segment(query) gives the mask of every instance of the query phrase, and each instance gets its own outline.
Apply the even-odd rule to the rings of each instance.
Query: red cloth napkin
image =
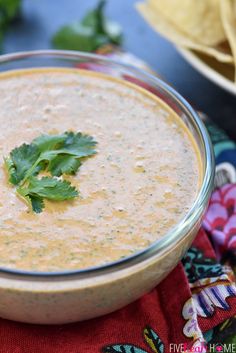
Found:
[[[84,353],[107,352],[135,353],[156,352],[160,353],[177,351],[177,346],[184,348],[197,347],[206,345],[203,333],[236,314],[236,289],[234,284],[215,260],[215,253],[204,230],[200,230],[196,240],[184,259],[185,270],[181,262],[160,285],[137,301],[120,310],[106,316],[84,322],[66,325],[52,326],[33,325],[18,323],[0,319],[0,353]],[[207,295],[208,303],[201,302],[200,297]],[[203,269],[205,265],[205,274]]]
[[[202,228],[199,232],[193,244],[182,261],[154,290],[128,306],[111,314],[95,319],[74,324],[55,326],[29,325],[0,319],[0,353],[98,353],[151,353],[188,352],[186,351],[206,352],[210,344],[214,344],[218,348],[229,339],[222,333],[229,332],[231,338],[235,339],[232,333],[232,327],[236,328],[236,321],[232,317],[236,315],[236,291],[234,275],[230,261],[235,259],[236,244],[232,239],[236,232],[235,226],[230,221],[236,211],[236,185],[230,185],[227,189],[223,186],[214,193],[210,207],[205,219],[204,226],[208,233]],[[211,241],[215,244],[217,251],[217,257]],[[216,258],[222,260],[222,253],[224,263],[217,262]],[[126,60],[131,58],[129,54],[124,54]],[[119,52],[119,59],[125,59]],[[132,55],[132,62],[134,65],[134,59]],[[236,160],[236,148],[234,152]]]

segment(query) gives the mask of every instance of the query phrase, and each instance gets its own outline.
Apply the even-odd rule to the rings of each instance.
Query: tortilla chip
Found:
[[[220,0],[149,0],[150,5],[156,13],[160,13],[178,29],[183,32],[189,37],[201,44],[209,46],[214,46],[224,41],[226,37],[221,20],[220,7]]]
[[[170,22],[163,16],[158,12],[150,6],[150,3],[136,3],[137,8],[143,16],[150,24],[151,26],[163,36],[172,41],[175,45],[180,46],[198,51],[204,53],[217,59],[218,61],[226,63],[234,63],[233,57],[230,51],[229,52],[226,45],[220,45],[213,47],[201,44],[189,37],[184,33],[180,30],[179,30]]]
[[[223,25],[233,54],[235,66],[235,83],[236,81],[236,0],[221,0],[221,13]]]

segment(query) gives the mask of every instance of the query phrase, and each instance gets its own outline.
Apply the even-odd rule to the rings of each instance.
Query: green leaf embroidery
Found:
[[[236,347],[236,335],[232,335],[228,337],[227,338],[224,342],[224,344],[230,345],[231,343],[232,347],[234,344]]]
[[[117,344],[118,345],[108,346],[103,349],[103,352],[106,353],[148,353],[140,348],[133,345],[129,345],[127,344],[123,345]]]
[[[151,328],[147,326],[143,331],[145,340],[154,353],[164,353],[164,345],[162,341],[155,331],[151,329]],[[110,345],[105,347],[102,349],[103,353],[148,353],[148,352],[134,345],[130,344],[113,344],[115,345]]]
[[[164,353],[164,345],[162,341],[155,331],[151,329],[151,328],[147,326],[144,330],[144,337],[146,341],[153,351],[153,352],[158,353]]]

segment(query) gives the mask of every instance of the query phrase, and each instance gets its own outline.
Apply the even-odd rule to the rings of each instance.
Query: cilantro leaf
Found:
[[[17,191],[26,201],[30,201],[32,206],[33,212],[40,213],[44,207],[43,199],[46,199],[56,201],[70,200],[78,196],[78,191],[72,186],[70,182],[63,180],[58,180],[57,178],[45,177],[39,179],[35,177],[31,177],[29,180],[29,183],[27,187],[18,187]]]
[[[33,141],[33,142],[41,152],[37,160],[27,172],[24,177],[27,178],[33,173],[35,174],[35,167],[37,173],[37,168],[41,168],[42,164],[48,164],[48,171],[50,171],[53,176],[61,176],[63,173],[68,174],[75,174],[81,164],[80,159],[94,155],[96,152],[95,150],[96,142],[91,136],[83,134],[79,132],[76,134],[73,132],[66,132],[62,135],[57,136],[53,135],[43,135]]]
[[[29,195],[29,200],[31,203],[32,210],[36,213],[41,213],[44,207],[45,207],[44,202],[42,197],[34,195]]]
[[[113,44],[120,45],[122,41],[122,31],[120,26],[115,22],[109,20],[105,17],[104,13],[104,9],[106,4],[106,0],[100,0],[96,8],[88,12],[84,18],[79,22],[75,22],[69,25],[62,27],[54,36],[52,40],[54,47],[59,49],[78,50],[91,52],[94,51],[104,44],[112,43]]]
[[[72,199],[78,196],[78,192],[68,181],[64,180],[60,180],[56,178],[50,177],[44,177],[40,179],[32,176],[29,180],[29,185],[25,188],[21,188],[23,191],[24,196],[32,195],[36,195],[43,198],[56,201],[60,201]]]
[[[55,149],[60,148],[61,144],[66,141],[67,136],[66,134],[56,135],[49,135],[43,134],[45,135],[41,135],[33,140],[32,143],[32,144],[37,146],[40,152],[42,152]]]
[[[16,185],[20,183],[23,179],[25,176],[30,167],[36,162],[40,154],[38,149],[37,146],[33,145],[24,144],[19,147],[18,147],[11,151],[10,156],[11,157],[5,158],[5,164],[7,168],[9,175],[9,180],[12,184]],[[33,174],[37,174],[41,168],[39,164],[34,170]]]
[[[4,159],[9,178],[9,182],[18,186],[17,191],[19,195],[25,199],[31,206],[34,212],[38,213],[42,212],[44,205],[44,199],[56,201],[69,200],[78,196],[78,191],[68,181],[56,179],[55,176],[60,176],[64,174],[75,174],[78,170],[84,160],[96,153],[95,147],[97,143],[91,136],[82,133],[66,132],[60,135],[42,135],[33,140],[31,144],[24,144],[14,149],[10,152],[10,156]],[[49,172],[54,177],[44,177],[40,179],[35,177],[43,170]]]
[[[82,163],[81,163],[80,159],[77,159],[73,156],[60,155],[51,160],[48,167],[48,171],[54,176],[60,176],[63,174],[74,175],[78,170]]]
[[[95,147],[97,143],[91,136],[79,132],[76,134],[72,132],[66,132],[65,135],[66,135],[66,139],[61,149],[63,150],[63,149],[75,155],[79,158],[86,157],[90,156],[96,153],[95,148]]]

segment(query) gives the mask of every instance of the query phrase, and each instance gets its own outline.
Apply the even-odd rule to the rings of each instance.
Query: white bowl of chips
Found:
[[[167,39],[174,43],[180,52],[189,63],[207,77],[228,91],[236,95],[236,0],[148,0],[136,4],[139,11],[152,27]]]
[[[178,52],[198,71],[213,82],[227,91],[236,96],[236,85],[234,81],[234,69],[233,65],[222,64],[213,58],[181,47],[177,47]]]

